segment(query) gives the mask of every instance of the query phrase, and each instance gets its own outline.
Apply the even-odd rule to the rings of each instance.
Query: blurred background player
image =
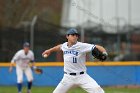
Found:
[[[77,30],[72,28],[68,30],[66,37],[68,41],[62,44],[58,45],[43,52],[42,56],[46,55],[50,55],[52,52],[61,50],[63,51],[64,63],[64,76],[60,83],[59,84],[53,92],[54,93],[67,93],[68,90],[72,87],[76,85],[77,86],[79,86],[89,93],[104,93],[104,90],[98,85],[96,81],[89,76],[86,72],[86,68],[85,64],[86,60],[86,53],[90,52],[100,54],[105,53],[107,56],[107,53],[105,49],[102,46],[91,44],[79,42],[77,41],[78,39],[79,34],[78,34]],[[103,61],[107,58],[103,58],[102,62]]]
[[[28,88],[27,93],[31,93],[31,90],[33,78],[32,71],[30,67],[30,63],[32,63],[32,65],[35,69],[34,62],[34,53],[30,50],[30,46],[28,42],[25,42],[23,45],[23,49],[19,50],[14,56],[11,61],[11,66],[10,64],[9,72],[12,72],[14,62],[15,64],[16,62],[16,69],[17,79],[17,83],[18,93],[22,93],[22,88],[23,76],[24,72],[26,76],[28,81],[28,86],[27,84]]]

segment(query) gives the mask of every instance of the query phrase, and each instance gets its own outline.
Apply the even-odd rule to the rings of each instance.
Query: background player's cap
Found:
[[[30,47],[30,44],[27,42],[26,41],[23,45],[23,47]]]
[[[79,35],[79,34],[76,29],[72,28],[67,31],[67,35],[70,35],[75,34]]]

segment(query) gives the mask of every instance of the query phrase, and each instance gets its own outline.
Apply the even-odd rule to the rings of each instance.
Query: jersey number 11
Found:
[[[75,57],[73,57],[73,63],[77,63],[77,58]]]

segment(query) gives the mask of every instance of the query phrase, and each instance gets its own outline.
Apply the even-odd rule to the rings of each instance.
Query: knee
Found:
[[[33,77],[27,78],[28,80],[28,82],[32,82],[34,80]]]
[[[17,83],[22,83],[24,81],[20,79],[20,80],[17,81]]]
[[[34,79],[32,78],[30,79],[31,83]]]

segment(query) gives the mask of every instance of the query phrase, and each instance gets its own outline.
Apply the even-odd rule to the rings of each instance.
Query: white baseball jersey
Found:
[[[26,68],[29,67],[29,63],[34,60],[34,55],[32,51],[30,49],[26,55],[23,49],[21,50],[19,50],[14,56],[11,61],[11,63],[17,62],[16,63],[16,65],[22,68]]]
[[[86,71],[86,65],[85,67],[86,57],[86,53],[92,51],[90,50],[94,49],[95,45],[94,44],[90,44],[79,42],[78,42],[74,45],[70,47],[67,46],[67,43],[69,42],[66,42],[61,45],[62,52],[63,50],[64,65],[64,72],[71,73],[75,73],[83,71]]]
[[[79,42],[78,42],[74,45],[70,47],[67,46],[67,42],[63,44],[62,43],[61,48],[62,49],[64,56],[63,54],[64,58],[64,72],[66,72],[63,77],[63,78],[56,88],[53,92],[54,93],[67,93],[67,91],[71,88],[76,85],[82,88],[86,91],[88,92],[86,93],[104,93],[104,90],[99,86],[101,85],[98,85],[96,81],[89,76],[86,72],[86,68],[85,64],[86,58],[86,53],[91,51],[91,50],[95,48],[95,45],[94,44],[90,44]],[[75,75],[71,75],[66,73],[76,73]],[[82,74],[79,73],[81,72],[84,71],[84,73]]]

